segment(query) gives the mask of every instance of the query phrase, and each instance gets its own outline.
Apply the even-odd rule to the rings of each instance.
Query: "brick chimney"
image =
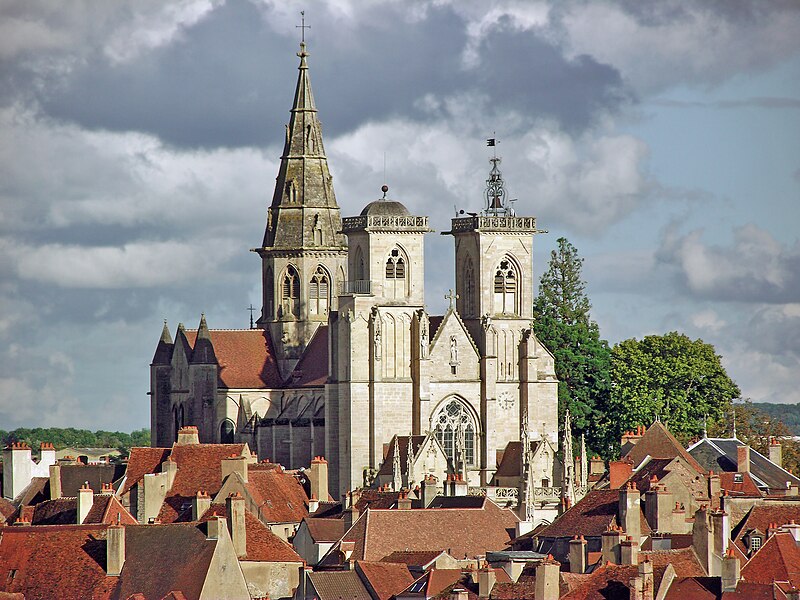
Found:
[[[750,447],[746,445],[737,447],[737,472],[744,473],[750,473]]]
[[[238,473],[244,482],[248,483],[248,468],[247,457],[235,454],[221,460],[221,475],[223,482],[227,476],[234,472]]]
[[[548,555],[545,559],[542,560],[536,568],[535,575],[535,589],[534,596],[535,600],[558,600],[560,593],[560,563],[554,560],[552,555]]]
[[[107,576],[119,576],[123,568],[125,561],[125,530],[124,526],[118,525],[113,525],[108,528],[106,532],[107,550],[106,554],[107,564],[106,570]]]
[[[633,430],[627,431],[622,435],[621,442],[621,446],[625,446],[626,444],[630,444],[635,445],[641,439],[644,434],[646,430],[643,426],[639,425]]]
[[[226,501],[226,505],[228,517],[228,526],[230,534],[237,557],[241,558],[245,556],[247,552],[246,547],[245,505],[244,497],[238,492],[234,492],[227,497]]]
[[[320,500],[327,501],[329,497],[328,480],[328,462],[321,456],[315,456],[311,462],[310,469],[309,478],[311,486],[311,494]]]
[[[576,536],[569,542],[569,558],[570,572],[573,573],[581,574],[585,573],[587,565],[587,543],[582,534],[580,537]]]
[[[197,521],[206,513],[211,506],[211,498],[204,490],[198,490],[192,501],[192,520]]]
[[[609,464],[609,489],[619,489],[631,476],[633,468],[633,464],[631,460],[623,460],[619,461],[611,461]]]
[[[770,437],[769,454],[769,460],[774,463],[780,467],[782,467],[782,446],[780,442],[774,437]]]
[[[195,426],[185,426],[179,429],[178,434],[177,445],[188,445],[199,444],[199,437],[198,428]]]
[[[639,541],[628,535],[626,538],[620,542],[620,559],[622,565],[638,565]]]
[[[740,579],[740,563],[734,552],[732,547],[727,550],[722,560],[721,577],[722,592],[734,592]]]
[[[602,559],[603,563],[608,562],[615,564],[621,564],[620,546],[622,535],[621,531],[618,527],[611,525],[608,530],[602,533]]]
[[[94,492],[89,486],[88,482],[85,482],[78,491],[77,498],[77,524],[82,524],[86,518],[93,505],[93,500]]]

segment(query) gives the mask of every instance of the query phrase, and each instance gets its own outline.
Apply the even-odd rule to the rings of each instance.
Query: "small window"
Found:
[[[759,536],[751,536],[750,541],[750,548],[751,552],[754,552],[761,548],[762,542],[762,538]]]
[[[735,473],[733,479],[734,483],[743,483],[743,474],[741,473]]]
[[[456,375],[457,373],[457,365],[453,364],[452,366],[451,364],[451,374]]]

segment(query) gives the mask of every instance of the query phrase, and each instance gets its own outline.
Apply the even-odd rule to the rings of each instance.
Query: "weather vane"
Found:
[[[305,44],[305,38],[304,36],[306,27],[307,28],[311,29],[311,26],[309,26],[305,25],[305,21],[304,14],[305,16],[305,11],[301,11],[301,25],[295,27],[297,28],[301,28],[301,43]]]
[[[501,215],[507,215],[509,210],[506,204],[506,192],[502,175],[498,166],[502,159],[496,155],[496,147],[498,143],[496,137],[487,139],[487,146],[493,147],[493,157],[489,159],[492,164],[489,177],[486,181],[487,185],[485,192],[486,206],[486,213],[496,216]]]

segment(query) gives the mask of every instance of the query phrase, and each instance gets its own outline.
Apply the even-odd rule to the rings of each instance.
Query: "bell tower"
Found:
[[[275,346],[282,375],[288,377],[318,327],[327,322],[329,312],[336,309],[338,288],[345,279],[347,264],[347,245],[342,230],[342,221],[323,144],[321,124],[317,115],[308,71],[306,44],[302,41],[298,55],[300,59],[298,79],[289,123],[286,127],[285,143],[271,205],[268,210],[266,228],[262,246],[253,250],[262,258],[263,304],[257,325],[270,331]]]

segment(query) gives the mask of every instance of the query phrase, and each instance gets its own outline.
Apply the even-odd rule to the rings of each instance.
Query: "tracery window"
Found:
[[[309,312],[313,315],[327,315],[330,291],[329,279],[325,270],[319,265],[313,275],[310,282],[309,295]]]
[[[435,435],[443,447],[446,455],[454,464],[459,458],[459,453],[463,453],[463,459],[469,465],[475,464],[476,446],[476,432],[477,428],[472,415],[464,403],[457,399],[452,399],[443,406],[436,414],[432,420],[432,426]]]
[[[281,298],[282,307],[284,315],[292,315],[299,318],[300,312],[300,278],[296,270],[293,266],[289,266],[284,275],[282,283]]]
[[[405,279],[405,262],[398,248],[394,248],[391,252],[386,264],[386,278],[391,279]]]
[[[510,260],[506,259],[501,261],[494,278],[494,307],[496,313],[511,314],[517,313],[517,302],[518,276],[514,267]]]

